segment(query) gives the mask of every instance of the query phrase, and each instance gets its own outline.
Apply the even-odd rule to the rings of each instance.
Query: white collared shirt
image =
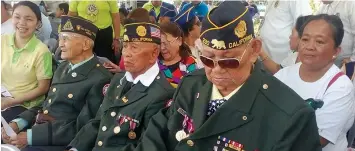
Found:
[[[127,80],[127,81],[132,82],[134,83],[132,84],[136,84],[140,81],[144,86],[149,87],[151,84],[155,79],[158,74],[159,74],[160,70],[158,65],[156,61],[156,63],[144,73],[138,76],[134,79],[133,78],[131,73],[127,72],[126,71],[125,76]]]
[[[1,35],[6,34],[11,34],[15,32],[15,31],[14,27],[12,23],[12,19],[11,18],[9,19],[3,23],[1,25]]]
[[[348,58],[350,57],[352,61],[355,61],[355,2],[353,1],[335,1],[329,4],[324,4],[322,3],[320,8],[317,13],[318,14],[324,14],[335,15],[339,16],[343,24],[344,28],[344,36],[341,45],[341,52],[335,63],[337,66],[341,66],[341,63],[344,58]]]
[[[266,11],[265,20],[260,30],[260,34],[263,44],[263,48],[273,60],[279,64],[288,56],[290,49],[289,41],[289,37],[295,24],[297,19],[299,16],[310,15],[312,14],[312,10],[309,4],[309,0],[295,0],[285,1],[281,0],[277,1],[270,1]]]
[[[214,84],[212,88],[211,100],[223,99],[228,100],[235,94],[236,94],[243,85],[240,86],[233,90],[231,93],[224,97],[220,93],[218,89]]]

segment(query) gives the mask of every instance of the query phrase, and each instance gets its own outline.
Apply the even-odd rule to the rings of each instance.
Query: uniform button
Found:
[[[243,120],[247,120],[247,116],[243,116],[242,118]]]
[[[73,98],[73,94],[68,94],[68,98],[71,98],[69,99]]]
[[[117,134],[120,132],[121,128],[118,126],[117,125],[114,129],[114,133]]]
[[[104,125],[102,128],[102,131],[106,131],[107,129],[106,125],[105,127]]]
[[[53,101],[50,99],[49,98],[48,103],[51,103]]]
[[[119,99],[118,95],[117,97],[116,95],[116,99]]]
[[[56,88],[54,88],[53,87],[52,92],[56,92]]]
[[[121,87],[119,86],[121,85],[117,85],[117,88]]]
[[[76,71],[75,73],[74,71],[71,75],[73,76],[71,77],[76,77],[77,75]]]
[[[44,114],[48,114],[48,110],[44,110],[43,114],[44,112]]]
[[[98,146],[102,146],[103,144],[103,142],[102,141],[98,141]]]
[[[95,65],[98,67],[100,67],[100,64]]]
[[[114,117],[116,116],[116,112],[111,112],[111,116]]]
[[[188,140],[187,143],[188,145],[192,147],[193,145],[194,147],[194,142],[192,140]]]
[[[268,85],[266,84],[264,84],[263,87],[263,89],[266,89],[264,90],[268,89]]]
[[[160,79],[160,75],[159,77],[158,75],[156,79]]]

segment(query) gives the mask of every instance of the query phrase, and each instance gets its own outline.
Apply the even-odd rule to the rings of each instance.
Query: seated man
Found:
[[[151,23],[131,21],[133,22],[125,24],[125,29],[122,55],[124,59],[126,73],[117,73],[114,77],[108,89],[102,105],[99,110],[95,119],[90,121],[83,127],[72,141],[67,149],[82,151],[108,151],[119,150],[128,144],[136,144],[146,129],[149,121],[151,117],[168,104],[174,92],[173,88],[159,70],[157,61],[160,51],[160,27]]]
[[[3,133],[2,138],[6,143],[10,143],[20,148],[35,150],[34,148],[39,148],[45,150],[64,150],[65,146],[69,144],[81,127],[85,125],[90,119],[94,118],[102,101],[111,78],[112,74],[101,65],[93,53],[93,46],[96,34],[98,30],[96,26],[84,19],[74,17],[62,16],[61,32],[59,36],[60,42],[59,46],[61,47],[62,51],[61,57],[67,61],[60,64],[54,75],[50,90],[46,99],[41,107],[31,109],[19,115],[10,125],[18,134],[16,140],[9,140],[9,137]],[[55,148],[47,146],[56,146],[64,146]],[[27,132],[19,132],[27,128]]]
[[[251,15],[247,14],[248,9],[239,1],[224,1],[208,15],[208,19],[202,20],[201,39],[203,43],[203,48],[200,58],[205,68],[194,72],[188,75],[183,79],[174,95],[173,102],[170,108],[162,110],[153,116],[138,146],[130,145],[120,150],[151,151],[220,151],[224,150],[235,151],[321,151],[314,110],[299,96],[287,86],[261,69],[260,63],[256,64],[261,48],[261,43],[260,39],[254,39],[254,30]]]

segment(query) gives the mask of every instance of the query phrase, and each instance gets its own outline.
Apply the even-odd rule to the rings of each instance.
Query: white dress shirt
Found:
[[[295,24],[297,19],[299,16],[310,15],[312,14],[312,10],[309,4],[309,0],[296,0],[284,1],[281,0],[277,1],[269,1],[268,4],[265,16],[265,22],[261,25],[260,34],[263,44],[263,49],[268,53],[272,60],[273,60],[279,64],[287,57],[290,49],[289,41],[289,37]]]
[[[335,1],[329,4],[324,4],[322,3],[320,8],[317,13],[318,14],[323,14],[336,15],[340,17],[344,26],[344,36],[341,45],[342,50],[335,63],[339,68],[341,65],[341,63],[344,58],[349,58],[350,56],[351,61],[355,61],[355,2],[353,1]]]
[[[6,34],[11,34],[15,32],[15,31],[14,27],[12,23],[12,19],[11,18],[9,19],[3,23],[1,25],[1,35]]]
[[[144,86],[149,87],[151,84],[155,79],[159,73],[160,71],[159,67],[157,63],[157,61],[155,64],[144,73],[138,76],[134,79],[133,78],[132,74],[128,72],[125,73],[125,78],[126,76],[127,81],[132,82],[134,83],[132,84],[136,84],[140,81]]]
[[[50,37],[52,30],[51,24],[47,16],[46,16],[42,13],[41,12],[42,25],[40,29],[39,27],[39,30],[35,33],[38,39],[40,39],[43,43],[46,40],[50,39]]]

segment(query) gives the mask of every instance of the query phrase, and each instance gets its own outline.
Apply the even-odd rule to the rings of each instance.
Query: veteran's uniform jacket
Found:
[[[95,57],[82,65],[69,72],[68,73],[70,66],[68,62],[64,62],[60,64],[54,75],[52,83],[46,99],[44,102],[42,107],[33,108],[19,115],[18,118],[21,118],[27,121],[31,127],[32,131],[32,145],[37,146],[65,146],[69,144],[81,127],[85,125],[90,119],[94,118],[103,99],[106,87],[104,86],[109,84],[112,77],[112,74],[100,64],[96,57]],[[37,112],[40,108],[43,112],[43,114],[48,115],[54,118],[54,121],[33,125],[35,121]]]
[[[321,151],[314,110],[309,106],[292,90],[272,76],[267,74],[256,65],[254,70],[250,77],[236,93],[208,118],[206,116],[208,104],[211,97],[211,91],[213,84],[207,79],[203,69],[195,72],[185,77],[175,93],[172,106],[168,109],[162,110],[155,115],[150,122],[145,134],[142,138],[142,142],[137,146],[131,145],[122,150],[157,151],[221,151],[225,149],[231,151]],[[188,135],[179,142],[177,138],[183,136],[177,132],[183,130]]]
[[[132,144],[136,145],[140,138],[141,134],[145,131],[152,116],[156,114],[160,109],[164,108],[171,99],[175,90],[164,77],[162,73],[159,73],[151,84],[147,87],[140,82],[131,87],[130,84],[124,76],[124,73],[117,73],[114,77],[109,87],[103,103],[98,112],[95,119],[86,124],[76,136],[74,140],[70,143],[69,148],[74,148],[80,151],[117,151],[128,144]],[[124,93],[124,92],[128,86],[128,93]]]

